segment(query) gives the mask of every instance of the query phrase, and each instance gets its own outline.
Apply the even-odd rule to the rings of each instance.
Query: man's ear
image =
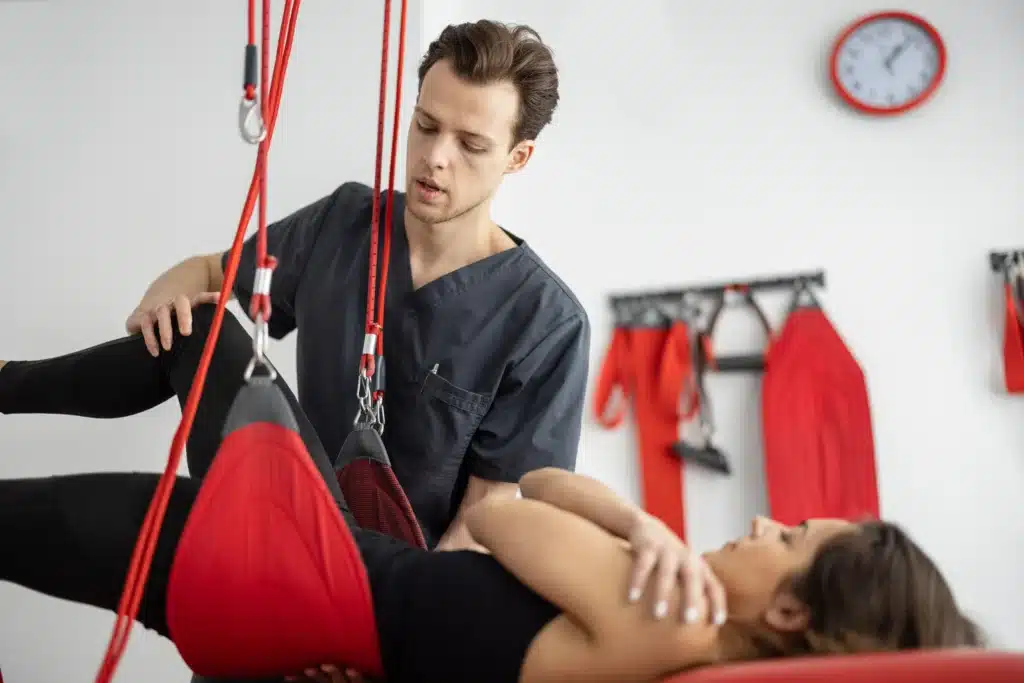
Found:
[[[810,618],[810,613],[808,607],[787,591],[779,591],[775,596],[765,612],[764,619],[767,624],[776,631],[785,632],[796,632],[805,630],[808,626]]]
[[[534,141],[530,140],[522,140],[510,152],[508,158],[508,162],[505,170],[505,174],[515,173],[523,169],[532,156],[535,145]]]

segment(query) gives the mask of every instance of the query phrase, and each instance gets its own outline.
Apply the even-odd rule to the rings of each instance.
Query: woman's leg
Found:
[[[0,579],[54,597],[113,611],[117,609],[138,535],[159,479],[156,473],[95,473],[0,481]],[[177,545],[201,481],[179,477],[175,483],[161,528],[137,619],[145,627],[169,637],[166,619],[167,584]]]
[[[146,411],[176,395],[180,405],[184,406],[213,322],[215,304],[203,304],[193,310],[193,334],[184,336],[175,328],[171,349],[154,358],[149,354],[141,335],[128,336],[63,356],[42,360],[9,362],[0,369],[0,413],[62,414],[98,418],[117,418]],[[252,356],[252,339],[231,312],[226,311],[187,445],[187,460],[191,477],[204,477],[220,444],[226,416],[244,380],[243,373]],[[287,398],[298,422],[301,437],[332,489],[341,498],[330,462],[316,433],[287,384],[279,375],[275,382]]]

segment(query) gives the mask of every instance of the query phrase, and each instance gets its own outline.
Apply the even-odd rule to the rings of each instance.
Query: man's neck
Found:
[[[485,211],[467,213],[451,221],[439,224],[426,224],[416,218],[406,209],[405,216],[405,227],[409,245],[414,287],[419,288],[428,282],[480,260],[515,246],[515,242],[493,222]]]

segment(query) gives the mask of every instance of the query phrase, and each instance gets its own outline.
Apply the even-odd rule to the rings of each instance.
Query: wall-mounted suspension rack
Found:
[[[1017,257],[1024,263],[1024,249],[1018,249],[1016,250],[994,251],[990,252],[989,257],[990,267],[993,272],[1000,272],[1004,271],[1008,260]]]
[[[667,290],[644,291],[633,293],[617,293],[609,296],[609,303],[620,317],[624,309],[639,307],[663,311],[665,306],[676,306],[681,311],[686,308],[693,309],[710,300],[713,306],[727,303],[725,298],[728,293],[752,294],[759,292],[785,290],[798,291],[802,286],[813,299],[809,289],[812,285],[822,289],[825,285],[825,274],[823,269],[778,276],[729,281],[707,284],[695,284]],[[715,357],[713,363],[705,365],[705,369],[716,372],[759,372],[764,370],[764,354],[738,354],[729,356]],[[623,319],[618,317],[617,322]]]

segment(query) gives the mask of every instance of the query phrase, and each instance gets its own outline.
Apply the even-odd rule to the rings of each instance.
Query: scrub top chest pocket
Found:
[[[415,422],[421,424],[428,452],[440,453],[448,452],[461,457],[491,403],[491,396],[470,391],[453,384],[440,373],[438,364],[423,372],[423,377],[419,384],[419,397]]]

